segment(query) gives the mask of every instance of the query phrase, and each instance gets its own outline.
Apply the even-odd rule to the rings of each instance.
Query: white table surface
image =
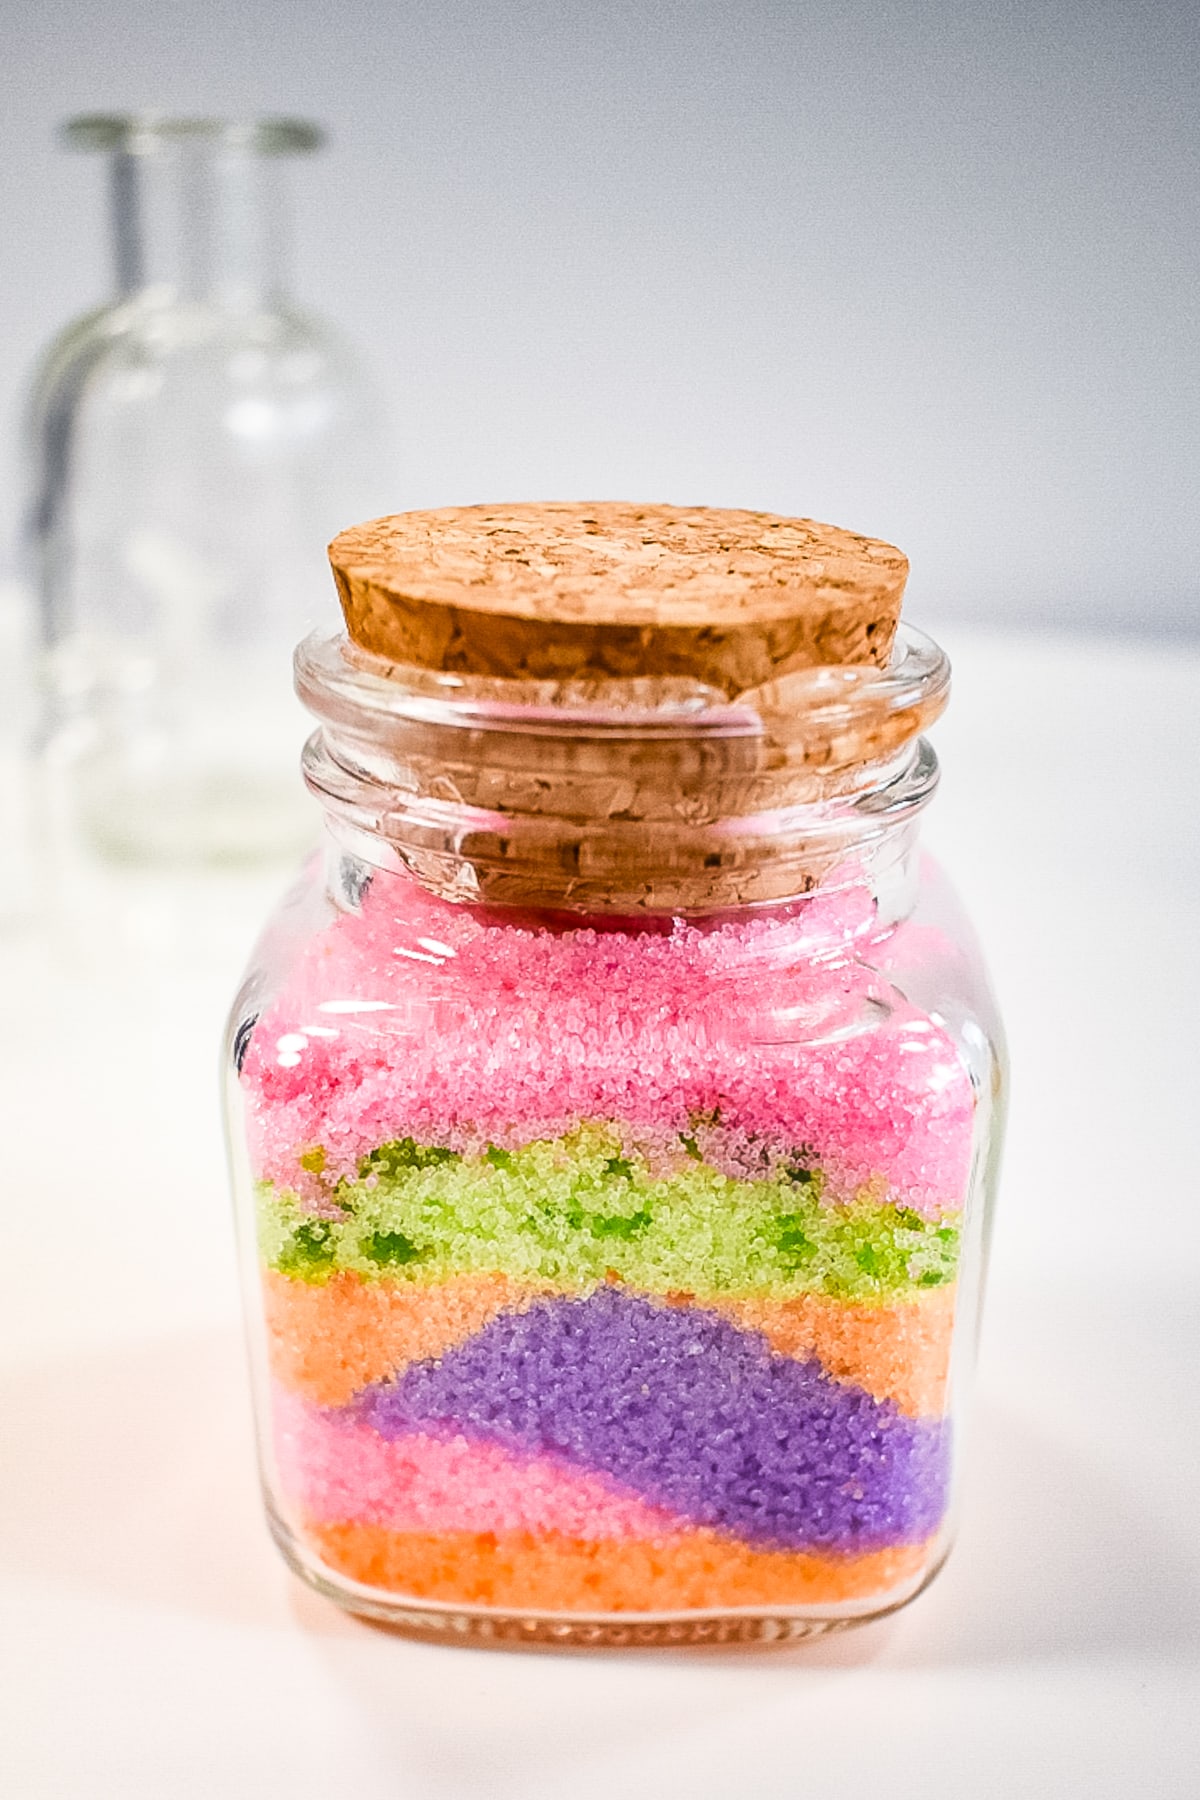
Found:
[[[946,772],[927,830],[974,908],[1008,1019],[1014,1072],[1013,1107],[961,1542],[935,1587],[895,1619],[782,1651],[562,1655],[415,1646],[343,1616],[288,1575],[266,1538],[255,1487],[215,1089],[215,1042],[233,971],[71,969],[36,928],[0,943],[4,1300],[0,1317],[0,1793],[8,1800],[284,1796],[298,1800],[554,1800],[612,1796],[919,1796],[921,1800],[1164,1800],[1200,1794],[1200,1218],[1196,1174],[1200,951],[1200,650],[946,634],[958,675],[952,712],[934,734]]]

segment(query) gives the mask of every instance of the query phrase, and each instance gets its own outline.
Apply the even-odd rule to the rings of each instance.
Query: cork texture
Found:
[[[390,662],[447,672],[535,680],[689,676],[733,696],[798,670],[821,665],[885,664],[890,654],[908,571],[907,558],[894,546],[826,524],[760,512],[636,504],[547,502],[409,512],[357,525],[337,536],[328,550],[349,634],[365,650]]]

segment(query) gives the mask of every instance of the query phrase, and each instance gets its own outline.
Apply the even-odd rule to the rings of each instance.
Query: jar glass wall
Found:
[[[380,664],[337,641],[301,646],[298,684],[323,724],[306,753],[307,780],[327,808],[329,839],[264,935],[230,1020],[228,1091],[264,1484],[274,1535],[297,1572],[353,1609],[419,1633],[585,1644],[788,1639],[875,1615],[906,1601],[938,1570],[950,1544],[1000,1130],[1001,1036],[977,947],[944,879],[919,848],[916,823],[937,776],[929,746],[913,734],[842,776],[787,773],[789,804],[647,822],[630,771],[702,766],[712,793],[745,795],[751,712],[686,683],[633,684],[517,704],[504,684],[441,679]],[[850,684],[808,683],[808,716],[862,732],[870,718],[919,720],[947,679],[944,658],[910,633],[884,668]],[[607,779],[622,795],[599,834],[572,821],[565,799]],[[642,890],[613,876],[632,857]]]

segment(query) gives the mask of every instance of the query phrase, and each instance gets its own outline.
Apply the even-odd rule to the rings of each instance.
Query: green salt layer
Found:
[[[476,1157],[402,1141],[383,1146],[363,1161],[358,1179],[331,1188],[327,1217],[303,1210],[296,1195],[266,1182],[259,1184],[260,1248],[267,1265],[290,1277],[320,1283],[336,1271],[434,1281],[457,1273],[490,1272],[582,1290],[612,1275],[650,1293],[732,1294],[778,1298],[816,1292],[846,1300],[887,1300],[954,1280],[960,1232],[944,1219],[930,1222],[865,1191],[847,1204],[823,1203],[821,1174],[796,1161],[767,1180],[737,1180],[696,1159],[657,1179],[643,1159],[628,1152],[603,1126],[585,1126],[560,1139],[533,1143],[514,1153],[492,1148]],[[317,1174],[324,1160],[316,1151],[306,1165]]]

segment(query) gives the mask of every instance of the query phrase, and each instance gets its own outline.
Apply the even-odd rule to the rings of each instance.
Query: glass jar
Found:
[[[310,637],[296,652],[297,689],[320,723],[305,752],[304,777],[326,812],[328,839],[263,936],[228,1026],[228,1116],[242,1241],[264,1488],[273,1535],[298,1574],[351,1609],[421,1635],[593,1645],[788,1640],[880,1614],[918,1593],[949,1550],[1001,1126],[1001,1037],[978,950],[948,887],[917,841],[938,766],[919,730],[945,703],[949,665],[933,643],[901,627],[885,665],[802,669],[736,698],[688,675],[534,681],[397,666],[340,637]]]
[[[377,404],[356,356],[335,330],[291,299],[287,164],[320,148],[324,133],[308,121],[275,119],[247,122],[137,115],[78,117],[64,129],[65,143],[107,159],[115,290],[105,303],[65,327],[48,346],[33,381],[26,425],[26,553],[41,620],[43,716],[39,736],[55,894],[78,894],[81,915],[106,891],[107,871],[287,867],[315,837],[315,818],[293,775],[305,727],[287,677],[291,649],[328,606],[320,552],[339,522],[368,506],[379,463]]]

